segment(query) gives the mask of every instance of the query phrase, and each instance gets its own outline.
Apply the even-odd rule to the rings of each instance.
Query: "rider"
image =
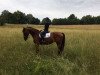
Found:
[[[46,34],[46,33],[50,32],[48,30],[49,26],[51,23],[50,19],[47,17],[45,19],[45,24],[43,33],[42,31],[41,34],[42,41],[44,41],[44,38]]]

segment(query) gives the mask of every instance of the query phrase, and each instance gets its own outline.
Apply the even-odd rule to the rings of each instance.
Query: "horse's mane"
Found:
[[[36,32],[39,32],[39,30],[31,27],[28,27],[26,28]]]

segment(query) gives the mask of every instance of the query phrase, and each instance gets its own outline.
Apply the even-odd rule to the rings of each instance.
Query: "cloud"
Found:
[[[19,10],[26,13],[26,14],[30,13],[34,15],[33,16],[43,19],[42,18],[49,16],[47,17],[54,18],[67,17],[71,14],[73,13],[74,14],[80,18],[81,17],[85,15],[89,15],[87,14],[93,15],[95,16],[100,15],[100,7],[99,9],[100,5],[100,0],[0,0],[0,12],[1,12],[5,9],[9,10],[9,11],[13,12],[17,10]]]

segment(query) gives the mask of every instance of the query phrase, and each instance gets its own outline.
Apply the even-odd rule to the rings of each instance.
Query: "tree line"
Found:
[[[0,18],[0,24],[3,25],[4,23],[13,24],[40,24],[40,20],[37,18],[33,17],[33,15],[31,14],[26,14],[20,11],[16,11],[13,13],[12,13],[7,10],[5,10],[1,13]]]
[[[36,18],[31,14],[26,14],[20,11],[16,11],[13,13],[9,12],[8,10],[4,10],[4,12],[3,10],[0,16],[0,25],[4,25],[5,23],[12,24],[38,24],[36,25],[41,24],[39,25],[45,24],[46,20],[46,18],[43,18],[43,20],[41,22],[40,19]],[[51,21],[49,18],[49,22],[50,22],[54,25],[78,25],[83,24],[81,25],[94,24],[100,24],[100,16],[95,16],[97,17],[89,15],[84,16],[80,19],[78,18],[73,14],[72,13],[69,17],[65,18],[55,18]]]
[[[72,14],[67,18],[60,18],[58,19],[56,18],[52,20],[52,24],[54,25],[58,24],[56,25],[78,25],[83,24],[81,25],[94,24],[100,24],[100,16],[96,16],[96,17],[89,15],[84,16],[80,19],[78,18],[73,14]]]

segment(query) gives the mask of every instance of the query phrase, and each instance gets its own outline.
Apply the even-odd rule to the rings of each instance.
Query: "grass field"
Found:
[[[91,25],[93,26],[87,25],[83,26],[79,25],[65,26],[64,25],[60,26],[50,26],[50,30],[51,32],[55,31],[64,32],[66,37],[66,41],[64,51],[62,55],[63,56],[57,56],[57,47],[55,43],[45,46],[40,46],[40,51],[38,55],[36,55],[33,40],[31,36],[29,36],[28,40],[25,42],[23,38],[22,30],[25,25],[7,25],[5,26],[1,26],[0,29],[0,75],[100,75],[100,26],[98,25]],[[32,27],[42,30],[43,28],[43,26],[37,26],[32,25]]]

